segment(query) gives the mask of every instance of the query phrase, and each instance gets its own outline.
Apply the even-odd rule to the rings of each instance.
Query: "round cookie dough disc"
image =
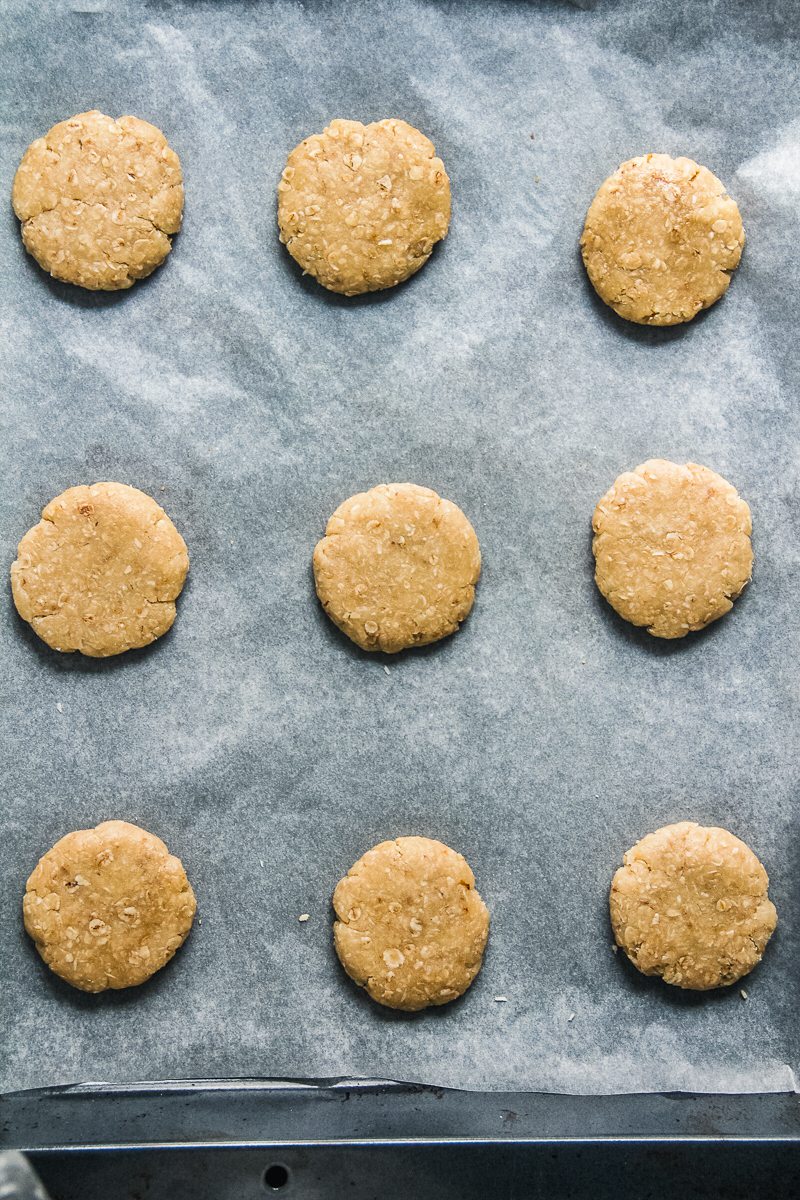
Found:
[[[347,296],[388,288],[406,280],[425,264],[435,244],[447,235],[450,216],[450,186],[447,173],[430,140],[403,120],[387,119],[367,125],[347,120],[334,120],[322,133],[305,139],[290,154],[278,188],[278,219],[280,238],[299,265],[327,289]]]
[[[641,973],[663,977],[664,981],[685,989],[703,990],[730,985],[746,975],[760,961],[777,922],[777,913],[767,894],[769,878],[763,866],[746,844],[724,829],[683,822],[665,827],[645,837],[624,855],[624,865],[615,873],[610,892],[611,921],[616,941]]]
[[[176,616],[175,601],[184,584],[189,564],[185,542],[163,509],[145,493],[124,484],[105,482],[70,488],[50,502],[43,511],[41,521],[22,538],[11,571],[12,594],[19,614],[52,649],[68,652],[78,651],[90,657],[104,657],[149,644],[169,630]]]
[[[315,548],[313,562],[317,594],[327,614],[342,631],[361,648],[394,653],[409,647],[428,644],[455,632],[472,608],[481,563],[479,543],[470,523],[460,508],[428,489],[408,483],[381,485],[347,499],[331,516],[324,537]]]
[[[593,520],[596,583],[603,596],[622,617],[657,637],[673,639],[700,629],[727,613],[750,579],[753,565],[750,509],[731,484],[706,467],[691,463],[684,466],[655,458],[620,476],[595,508]]]
[[[474,875],[463,857],[442,843],[422,837],[403,837],[379,844],[360,858],[335,888],[333,903],[337,918],[334,927],[335,948],[346,973],[376,1001],[388,1007],[412,1011],[449,1002],[465,992],[479,972],[489,930],[489,912],[475,888]]]
[[[134,986],[145,982],[171,959],[189,933],[196,910],[195,898],[182,865],[160,839],[133,824],[116,820],[65,835],[42,857],[28,880],[23,905],[24,925],[48,967],[73,986],[89,993]]]
[[[159,267],[171,249],[170,237],[180,230],[184,196],[180,161],[159,129],[130,115],[115,120],[95,110],[79,114],[58,124],[28,147],[16,172],[12,194],[13,207],[21,223],[24,246],[44,270],[57,279],[92,290],[124,290]]]
[[[686,322],[719,299],[729,287],[731,273],[739,264],[745,237],[738,208],[714,173],[685,157],[674,159],[664,154],[649,154],[626,161],[602,184],[589,208],[581,240],[582,256],[591,281],[599,296],[620,316],[635,323],[664,326]]]

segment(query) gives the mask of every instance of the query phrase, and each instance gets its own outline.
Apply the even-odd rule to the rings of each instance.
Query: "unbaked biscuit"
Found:
[[[739,263],[745,239],[739,208],[714,173],[685,157],[675,159],[663,154],[649,154],[626,161],[602,184],[590,206],[581,240],[582,256],[591,281],[599,296],[620,316],[635,323],[664,326],[686,322],[719,299],[728,288],[732,272]]]
[[[349,296],[391,287],[409,278],[426,263],[435,244],[447,235],[450,217],[450,182],[430,140],[403,120],[388,119],[370,124],[338,119],[333,121],[322,133],[305,139],[291,152],[278,187],[278,219],[280,238],[299,265],[327,289]]]
[[[708,468],[690,462],[684,466],[655,458],[620,476],[597,505],[593,518],[596,585],[609,603],[625,619],[660,638],[673,639],[702,628],[727,613],[752,576],[751,511],[730,483]]]
[[[638,970],[685,989],[704,990],[732,984],[752,970],[760,960],[777,923],[777,913],[767,894],[769,881],[765,869],[747,845],[724,829],[681,821],[646,836],[624,855],[624,866],[617,870],[610,891],[610,911],[615,940]]]
[[[176,616],[175,601],[184,584],[189,564],[185,542],[163,509],[149,495],[124,484],[105,482],[70,488],[50,502],[43,511],[41,521],[22,538],[11,571],[12,594],[19,614],[52,649],[103,658],[149,644],[169,630]]]
[[[171,959],[189,934],[196,908],[195,898],[182,865],[159,838],[130,823],[114,820],[64,836],[42,857],[27,882],[23,906],[24,924],[44,961],[56,974],[76,988],[89,992],[130,987],[145,982]]]
[[[434,642],[456,631],[471,610],[481,565],[480,549],[475,532],[462,510],[430,489],[407,483],[380,485],[350,498],[338,507],[329,520],[325,536],[314,549],[313,564],[317,594],[328,616],[348,637],[365,650],[379,650],[389,653]]]
[[[422,837],[403,837],[377,845],[356,862],[334,891],[333,903],[337,918],[334,927],[335,948],[346,973],[376,1001],[391,1008],[416,1011],[429,1006],[446,1004],[464,993],[479,973],[489,931],[489,914],[476,888],[473,874],[464,857],[442,843]]]
[[[44,270],[57,279],[92,290],[124,290],[159,266],[171,250],[171,236],[180,230],[184,196],[180,161],[158,128],[133,116],[123,116],[116,120],[95,110],[79,114],[58,124],[28,147],[16,172],[12,194],[13,207],[21,223],[24,246]]]

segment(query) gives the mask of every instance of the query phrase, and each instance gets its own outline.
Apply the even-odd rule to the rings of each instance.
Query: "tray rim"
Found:
[[[82,1083],[0,1094],[0,1147],[34,1155],[47,1155],[149,1151],[290,1149],[314,1146],[386,1147],[440,1145],[658,1145],[787,1144],[800,1149],[800,1094],[796,1092],[742,1093],[665,1092],[591,1096],[540,1092],[477,1092],[384,1080],[355,1079],[303,1080],[233,1079],[140,1081],[127,1084]]]

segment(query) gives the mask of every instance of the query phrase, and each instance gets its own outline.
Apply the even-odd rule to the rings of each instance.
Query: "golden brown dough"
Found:
[[[114,820],[64,836],[43,856],[29,878],[23,903],[24,924],[45,963],[60,977],[78,989],[89,992],[130,987],[145,982],[171,959],[188,935],[196,910],[195,897],[180,861],[170,853],[162,840],[133,824]]]
[[[388,119],[366,125],[356,121],[336,119],[320,134],[307,138],[291,152],[278,187],[278,218],[280,238],[299,265],[327,289],[349,296],[394,286],[410,277],[425,264],[435,244],[447,235],[450,216],[450,186],[448,176],[429,139],[402,120]]]
[[[403,837],[377,845],[356,862],[334,891],[333,902],[337,918],[333,929],[336,951],[347,974],[375,1000],[388,1007],[412,1011],[449,1002],[465,992],[479,972],[489,930],[489,912],[475,888],[475,879],[464,857],[442,843],[422,837]]]
[[[24,246],[44,270],[57,279],[92,290],[124,290],[159,267],[171,249],[170,237],[180,230],[184,196],[180,161],[157,127],[129,115],[115,120],[93,109],[57,124],[28,147],[16,172],[12,194],[14,210],[21,223]]]
[[[641,973],[663,977],[664,981],[685,989],[701,990],[730,985],[751,971],[760,960],[777,922],[776,910],[767,894],[769,880],[765,869],[747,845],[724,829],[681,821],[646,836],[624,855],[624,864],[614,875],[610,895],[610,914],[616,941]]]
[[[675,639],[700,629],[727,613],[752,576],[751,511],[730,483],[706,467],[691,463],[683,466],[655,458],[620,476],[598,503],[593,518],[596,584],[606,599],[622,617],[657,637]]]
[[[581,240],[582,256],[591,281],[599,296],[620,316],[635,323],[666,326],[688,321],[723,295],[740,260],[745,238],[738,207],[712,172],[688,158],[674,158],[661,154],[649,154],[626,161],[602,184],[590,206]]]
[[[325,537],[316,545],[313,560],[316,590],[324,609],[337,626],[362,649],[394,653],[408,647],[428,644],[455,632],[472,608],[481,562],[478,538],[462,510],[430,489],[407,483],[382,485],[350,498],[338,507],[328,522]]]
[[[105,482],[70,488],[50,502],[43,511],[42,520],[22,537],[11,571],[12,594],[19,614],[52,649],[68,652],[78,651],[90,657],[104,657],[149,644],[169,630],[176,616],[175,601],[184,584],[189,564],[185,542],[163,509],[147,494],[124,484]]]

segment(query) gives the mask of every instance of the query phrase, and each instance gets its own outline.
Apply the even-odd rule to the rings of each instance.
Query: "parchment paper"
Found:
[[[2,562],[49,499],[73,483],[120,479],[155,495],[185,534],[193,563],[174,630],[152,648],[103,663],[49,652],[16,617],[9,594],[0,608],[3,757],[0,1088],[11,1089],[80,1080],[220,1076],[379,1076],[474,1088],[577,1091],[794,1089],[798,1062],[798,571],[798,212],[800,173],[797,3],[369,3],[22,4],[2,2],[0,181],[7,192],[24,147],[58,120],[93,106],[155,121],[181,156],[186,183],[185,225],[164,268],[126,294],[93,295],[51,282],[24,253],[9,205],[0,232],[2,375]],[[336,298],[301,277],[276,239],[274,189],[288,150],[334,116],[401,116],[431,135],[453,179],[452,234],[411,284],[361,301]],[[592,506],[618,473],[653,455],[705,463],[732,480],[754,510],[756,577],[730,617],[679,643],[658,642],[617,620],[592,585]],[[323,616],[314,598],[309,557],[331,511],[345,497],[380,481],[428,484],[465,508],[481,538],[485,567],[474,612],[460,633],[433,649],[390,659],[361,654]],[[159,833],[187,865],[202,917],[178,958],[146,987],[90,998],[61,984],[40,962],[22,929],[19,900],[34,862],[61,834],[117,816]],[[639,976],[611,951],[606,889],[625,849],[647,831],[684,817],[731,827],[767,864],[781,928],[744,989],[692,996]],[[741,206],[749,244],[726,299],[686,327],[656,332],[621,323],[592,294],[576,242],[594,189],[624,158],[650,150],[689,155],[717,171]],[[329,896],[339,876],[375,841],[407,832],[438,837],[466,854],[494,919],[484,971],[461,1003],[412,1017],[383,1012],[344,978],[331,948]]]

